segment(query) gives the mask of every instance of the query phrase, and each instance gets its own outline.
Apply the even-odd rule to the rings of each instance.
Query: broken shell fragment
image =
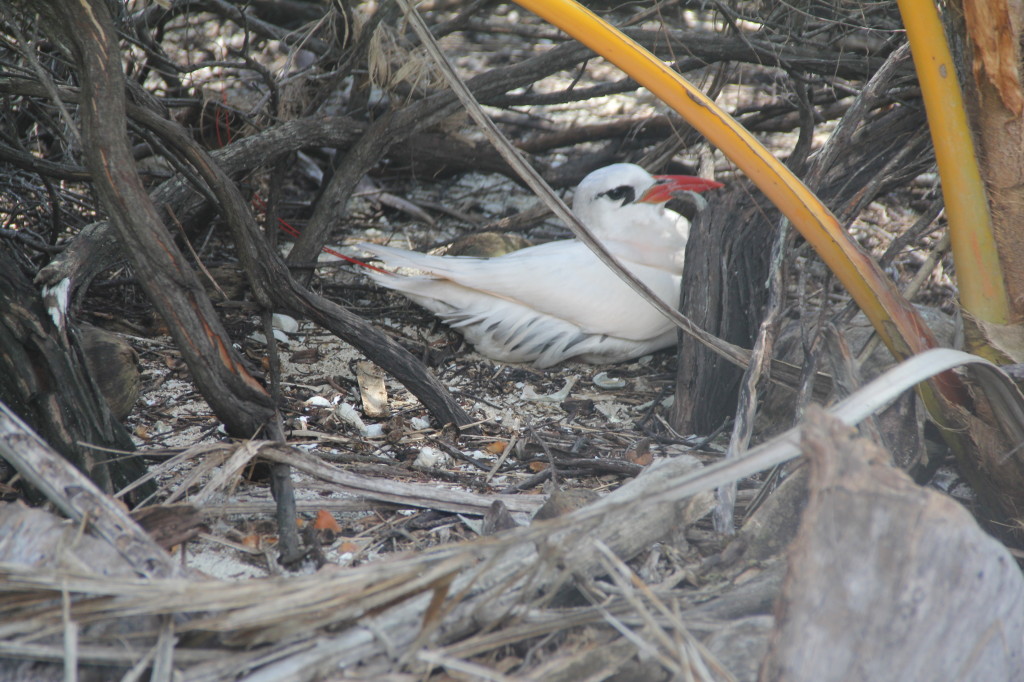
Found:
[[[592,377],[592,383],[600,388],[610,390],[624,388],[626,385],[626,381],[622,378],[609,376],[608,372],[601,372]]]

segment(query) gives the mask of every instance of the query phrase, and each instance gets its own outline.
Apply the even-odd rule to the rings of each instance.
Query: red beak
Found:
[[[674,192],[685,191],[702,192],[713,189],[723,187],[722,183],[692,176],[680,175],[654,175],[656,182],[640,197],[639,201],[650,203],[664,203],[672,198]]]

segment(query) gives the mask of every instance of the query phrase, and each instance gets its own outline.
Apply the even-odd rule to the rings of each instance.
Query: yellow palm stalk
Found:
[[[997,250],[993,236],[990,212],[956,71],[934,0],[898,0],[926,107],[940,176],[953,253],[956,266],[961,305],[978,320],[1005,325],[1009,319],[1009,306]]]

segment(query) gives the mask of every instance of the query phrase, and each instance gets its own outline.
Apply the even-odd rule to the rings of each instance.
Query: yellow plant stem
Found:
[[[937,8],[933,0],[897,0],[904,22],[925,104],[941,181],[956,270],[961,305],[976,318],[991,323],[1006,324],[1009,320],[1009,304],[991,224],[991,217],[956,70]]]

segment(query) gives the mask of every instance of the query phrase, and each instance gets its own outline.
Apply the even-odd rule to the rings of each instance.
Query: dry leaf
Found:
[[[647,438],[642,438],[628,448],[625,453],[626,460],[633,464],[641,466],[647,466],[653,462],[653,456],[650,450],[651,439]]]
[[[315,530],[330,530],[340,534],[341,528],[331,513],[326,510],[321,509],[317,513],[313,526]]]
[[[357,382],[359,386],[364,415],[373,418],[379,418],[388,416],[390,412],[388,405],[388,396],[381,369],[369,361],[361,361],[356,364]]]
[[[503,453],[508,444],[507,441],[495,441],[490,443],[484,447],[484,451],[490,454],[499,455]]]
[[[168,353],[163,356],[163,361],[166,368],[175,372],[180,372],[185,368],[185,364],[181,357],[177,355]]]
[[[573,512],[600,499],[600,495],[596,491],[585,488],[574,488],[565,490],[555,490],[542,507],[535,513],[533,521],[540,521],[559,517]]]
[[[361,548],[359,545],[351,541],[344,541],[338,546],[338,551],[342,553],[350,553],[354,554],[359,552]]]
[[[985,321],[977,318],[964,311],[963,316],[963,329],[965,349],[972,349],[986,348],[999,354],[999,361],[1003,364],[1011,364],[1024,362],[1024,333],[1019,325],[1014,324],[1002,325]]]

